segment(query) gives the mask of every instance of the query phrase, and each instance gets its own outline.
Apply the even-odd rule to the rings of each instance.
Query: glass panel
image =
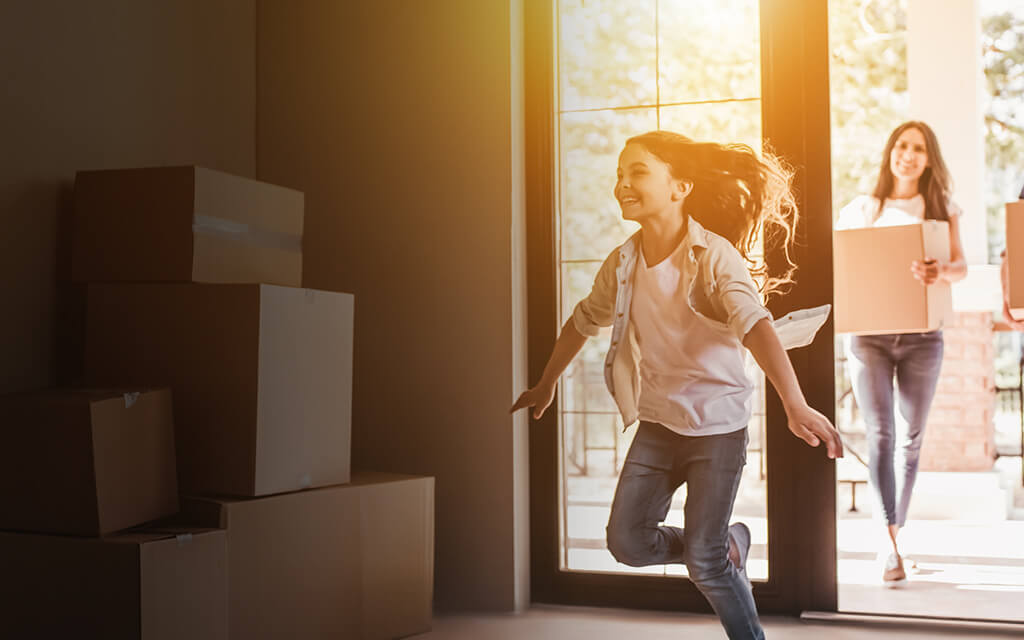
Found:
[[[598,259],[602,260],[638,228],[637,224],[622,220],[620,209],[613,196],[619,154],[627,138],[657,128],[656,108],[616,111],[609,110],[592,112],[563,114],[560,119],[562,191],[561,222],[562,260]]]
[[[981,18],[981,47],[986,93],[985,128],[985,187],[984,202],[986,210],[989,263],[998,264],[1001,250],[1005,245],[1005,203],[1017,199],[1024,191],[1024,177],[1019,169],[1024,155],[1024,110],[1020,106],[1024,101],[1024,13],[1019,0],[979,0],[978,8]]]
[[[562,410],[569,412],[602,412],[617,415],[617,408],[605,385],[603,371],[605,354],[609,346],[611,328],[604,328],[598,336],[587,341],[579,355],[574,360],[564,374],[561,382]],[[563,317],[568,318],[577,302],[586,296],[590,291],[594,277],[600,265],[596,262],[564,264],[562,268],[563,306]]]
[[[572,110],[655,104],[657,97],[656,78],[657,46],[655,35],[656,0],[559,0],[559,62],[560,110]]]
[[[661,104],[755,97],[760,96],[759,0],[661,0],[659,15],[659,83]]]
[[[832,192],[834,221],[842,208],[859,194],[872,192],[878,173],[882,149],[891,130],[910,115],[907,77],[906,0],[878,0],[866,4],[857,0],[829,0],[830,92]],[[835,424],[843,435],[846,456],[837,462],[837,521],[839,606],[849,609],[844,592],[852,585],[858,590],[866,587],[874,593],[880,580],[876,558],[879,527],[872,527],[869,512],[872,500],[866,484],[868,451],[865,425],[852,393],[847,358],[847,335],[835,335]]]
[[[588,294],[603,258],[637,229],[637,224],[623,221],[613,193],[618,155],[628,137],[659,128],[674,130],[700,140],[746,143],[758,151],[762,147],[757,0],[718,2],[587,0],[559,0],[559,173],[560,321],[567,319],[576,303]],[[605,530],[618,475],[637,428],[623,431],[621,418],[604,382],[604,361],[611,329],[604,329],[596,339],[589,340],[562,377],[560,391],[561,444],[563,453],[561,497],[562,567],[566,570],[681,576],[687,573],[682,564],[633,568],[617,563],[606,549]],[[747,572],[757,581],[768,577],[762,374],[754,366],[749,374],[757,385],[747,463],[732,518],[749,524],[753,537]],[[675,495],[665,524],[683,527],[684,484]],[[719,103],[658,106],[657,73],[673,82],[670,92],[662,86],[661,105],[668,101],[727,100]],[[659,23],[661,52],[656,50]]]
[[[597,273],[603,260],[603,256],[601,259],[581,262],[574,262],[564,263],[561,268],[561,322],[565,321],[572,313],[576,304],[590,293]]]
[[[899,544],[908,576],[910,591],[929,597],[878,597],[883,558],[891,551],[867,468],[874,438],[867,414],[851,392],[850,337],[836,336],[836,425],[843,433],[847,455],[837,463],[838,601],[840,610],[890,615],[987,618],[1013,622],[1022,620],[1021,595],[1024,591],[1024,523],[1021,519],[1024,490],[1020,457],[1024,424],[1020,333],[992,334],[992,313],[960,306],[944,326],[945,353],[924,436],[916,481]],[[948,107],[985,111],[984,127],[963,126],[985,150],[985,175],[973,209],[961,223],[961,233],[981,231],[978,207],[983,196],[988,220],[990,260],[998,261],[1004,228],[999,217],[1005,201],[1016,199],[1021,187],[1020,159],[1024,154],[1024,112],[1019,108],[1024,95],[1024,17],[1019,0],[982,0],[970,3],[934,3],[899,0],[829,0],[829,19],[833,216],[857,195],[871,192],[878,177],[883,147],[893,128],[911,116],[942,117],[925,104],[930,92],[961,85],[925,54],[911,55],[918,43],[928,40],[977,51],[975,60],[960,56],[962,62],[983,72],[986,92],[947,90]],[[986,281],[983,267],[972,265],[972,288],[998,290],[994,270]],[[951,155],[940,120],[932,123],[949,163]],[[959,180],[971,181],[953,170],[954,200]],[[906,428],[901,424],[895,432],[901,441]],[[947,12],[954,5],[971,14]],[[897,446],[897,470],[903,457]]]
[[[660,119],[662,128],[680,133],[698,141],[707,141],[723,143],[744,143],[760,153],[761,147],[761,100],[750,101],[687,105],[662,107]]]
[[[833,217],[837,217],[841,208],[859,194],[872,192],[878,173],[882,147],[892,129],[909,116],[909,98],[907,74],[906,0],[878,0],[868,3],[851,0],[829,0],[830,90]]]

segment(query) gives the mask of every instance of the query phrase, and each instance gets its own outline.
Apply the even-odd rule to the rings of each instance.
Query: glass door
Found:
[[[587,294],[603,258],[637,228],[622,220],[612,193],[618,155],[627,137],[655,129],[673,130],[698,140],[745,143],[760,152],[765,141],[796,167],[805,239],[830,227],[828,203],[827,19],[819,3],[744,0],[538,0],[526,4],[527,39],[528,233],[531,380],[538,379],[557,333],[578,300]],[[609,340],[607,333],[589,341],[562,379],[555,410],[531,426],[533,595],[536,601],[708,611],[682,565],[633,568],[617,563],[605,547],[605,529],[617,477],[636,428],[625,430],[603,380],[603,359]],[[820,610],[834,598],[834,517],[834,511],[833,470],[820,450],[814,452],[790,435],[774,392],[764,390],[763,375],[755,368],[749,372],[758,383],[748,456],[732,519],[747,522],[753,533],[749,570],[761,610],[793,610],[805,592]],[[770,307],[777,317],[791,309],[831,301],[831,277],[831,261],[831,247],[820,245],[796,253],[805,277],[789,296]],[[811,404],[830,416],[832,409],[830,325],[815,344],[792,356]],[[666,524],[683,525],[684,486],[676,496]],[[808,527],[814,532],[805,551],[786,538]],[[809,174],[816,181],[808,184],[807,158],[825,162]],[[821,64],[792,68],[809,56],[821,57]],[[806,589],[811,580],[827,583],[831,574],[832,587]],[[821,92],[820,106],[805,101]],[[821,125],[825,135],[807,143]],[[827,568],[808,571],[807,563]]]
[[[655,129],[674,130],[697,140],[743,143],[761,149],[760,26],[758,0],[559,0],[556,5],[558,194],[557,221],[559,276],[559,327],[571,315],[574,305],[589,292],[597,270],[607,254],[639,228],[635,223],[624,222],[611,192],[619,153],[627,137]],[[610,328],[590,342],[562,378],[559,408],[560,460],[560,566],[562,570],[675,576],[687,574],[682,564],[634,568],[616,562],[605,546],[605,528],[618,474],[636,428],[626,430],[604,385],[603,368],[610,333]],[[763,398],[758,392],[747,466],[738,494],[735,518],[746,522],[753,532],[748,574],[756,581],[768,578]],[[685,485],[676,496],[667,523],[681,527]],[[759,392],[763,376],[754,368]]]

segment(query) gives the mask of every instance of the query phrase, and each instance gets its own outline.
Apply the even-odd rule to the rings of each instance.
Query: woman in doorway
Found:
[[[590,336],[596,336],[600,327],[613,326],[605,368],[607,385],[627,426],[640,422],[620,476],[607,529],[607,546],[616,560],[632,566],[685,562],[690,578],[717,612],[730,639],[764,638],[745,568],[751,533],[744,524],[728,526],[745,459],[753,387],[744,370],[744,347],[750,351],[780,394],[791,431],[813,447],[824,441],[829,457],[842,456],[840,437],[828,419],[807,404],[747,265],[762,279],[762,293],[769,294],[789,283],[795,266],[787,259],[797,216],[786,171],[769,153],[760,158],[747,146],[695,142],[674,132],[656,131],[630,138],[619,156],[615,195],[625,219],[640,223],[640,231],[611,253],[600,267],[590,294],[579,303],[561,331],[540,381],[520,396],[511,411],[529,407],[538,419],[551,403],[559,377]],[[787,260],[781,273],[773,273],[750,257],[764,226],[784,237]],[[685,529],[663,525],[674,492],[686,482]]]
[[[876,510],[886,520],[883,584],[892,588],[906,584],[906,573],[898,545],[898,533],[904,527],[917,472],[925,426],[942,364],[943,338],[941,329],[924,333],[852,336],[847,350],[854,395],[865,421],[869,448],[869,482],[875,496]],[[923,122],[909,121],[893,130],[883,150],[879,174],[872,194],[859,196],[840,211],[837,229],[914,224],[929,220],[947,221],[950,237],[950,259],[947,263],[929,257],[906,266],[923,286],[962,280],[967,272],[959,231],[960,209],[950,198],[951,181],[934,132]],[[898,416],[902,433],[897,447],[896,426]]]

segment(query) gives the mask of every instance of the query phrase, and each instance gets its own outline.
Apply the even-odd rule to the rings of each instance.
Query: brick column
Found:
[[[993,468],[995,452],[993,413],[995,396],[992,312],[957,312],[944,329],[945,351],[941,374],[926,430],[921,457],[920,471],[987,471]]]

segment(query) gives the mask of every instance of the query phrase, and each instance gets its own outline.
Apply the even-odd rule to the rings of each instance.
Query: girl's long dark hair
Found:
[[[793,171],[778,158],[767,151],[760,157],[747,145],[696,142],[680,134],[659,130],[632,137],[626,142],[638,144],[670,166],[674,178],[694,183],[692,190],[683,203],[683,212],[691,216],[707,229],[727,239],[742,255],[766,299],[791,285],[796,267],[791,255],[799,213],[791,188]],[[766,247],[781,248],[785,264],[770,270],[763,258],[758,260],[753,259],[762,230]]]
[[[898,126],[891,134],[884,148],[879,175],[872,195],[879,200],[879,207],[875,214],[876,220],[880,213],[885,200],[891,195],[895,182],[890,166],[891,153],[900,135],[909,128],[917,128],[925,139],[928,165],[918,180],[918,189],[925,201],[925,219],[949,220],[948,204],[952,189],[951,177],[942,157],[936,135],[928,125],[920,121],[908,121]]]

